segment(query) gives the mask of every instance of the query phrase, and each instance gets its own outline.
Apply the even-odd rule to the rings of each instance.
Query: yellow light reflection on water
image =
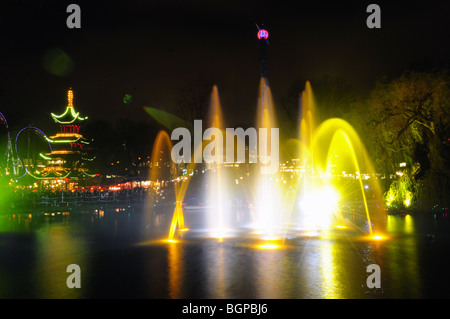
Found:
[[[181,245],[168,245],[168,279],[169,281],[168,285],[169,295],[171,299],[181,298],[181,292],[182,280],[184,271],[184,267],[182,257],[182,249]],[[172,243],[178,241],[170,240],[166,240]]]
[[[377,241],[382,241],[387,239],[387,237],[383,235],[377,234],[370,236],[370,239]]]
[[[320,260],[319,267],[322,280],[321,288],[322,292],[322,296],[327,299],[339,299],[343,297],[342,292],[343,286],[341,280],[339,276],[340,270],[342,266],[339,259],[338,252],[336,248],[336,244],[332,242],[323,242],[320,248]]]
[[[407,234],[411,234],[414,233],[415,228],[414,225],[414,221],[411,215],[407,214],[405,217],[405,221],[404,230]]]
[[[209,249],[205,251],[205,261],[208,266],[206,270],[207,276],[205,277],[207,284],[208,298],[219,299],[229,298],[229,282],[235,275],[231,273],[234,267],[230,267],[234,259],[230,256],[228,256],[229,250],[221,246],[217,246],[216,249]]]
[[[261,244],[260,244],[253,246],[257,249],[264,250],[274,250],[279,249],[283,247],[282,242],[281,240],[266,240]]]
[[[256,247],[257,249],[266,250],[272,250],[280,248],[281,246],[276,244],[270,243],[264,243],[266,244],[257,245]]]
[[[359,238],[360,240],[364,241],[381,242],[388,240],[390,237],[385,234],[377,233],[373,233],[371,234],[367,234]]]

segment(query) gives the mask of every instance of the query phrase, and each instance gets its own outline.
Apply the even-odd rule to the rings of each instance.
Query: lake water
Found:
[[[444,213],[413,215],[389,215],[385,217],[384,232],[389,238],[383,241],[369,241],[362,238],[361,233],[350,229],[336,230],[323,237],[289,236],[282,248],[273,250],[255,249],[255,239],[244,235],[219,241],[215,239],[202,237],[200,232],[204,211],[194,209],[185,211],[186,225],[191,228],[180,242],[173,244],[164,242],[172,216],[171,212],[148,213],[144,205],[131,208],[103,208],[65,212],[63,210],[38,214],[1,214],[0,219],[0,297],[5,298],[278,298],[450,298],[449,286],[450,218]],[[71,264],[79,265],[81,272],[81,288],[68,289],[66,283],[69,274],[66,267]],[[369,274],[366,269],[369,264],[380,265],[381,288],[368,288],[366,282]],[[433,234],[434,240],[426,240],[426,234]]]

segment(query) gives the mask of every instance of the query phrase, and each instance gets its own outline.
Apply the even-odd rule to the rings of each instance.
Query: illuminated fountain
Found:
[[[174,198],[174,208],[167,241],[170,242],[176,242],[176,234],[177,230],[181,232],[188,230],[184,225],[183,202],[189,181],[178,177],[176,164],[170,160],[169,156],[172,146],[172,142],[166,131],[161,130],[156,137],[154,143],[152,153],[152,167],[150,173],[150,180],[157,185],[154,189],[154,192],[151,196],[150,202],[155,206],[158,201],[158,197],[162,198],[168,201],[171,196]],[[160,185],[165,181],[173,181],[173,189],[168,188],[164,189],[160,189]],[[149,225],[151,221],[148,221],[144,224]],[[152,214],[147,214],[148,219]]]
[[[248,187],[253,198],[246,198],[253,203],[250,214],[252,230],[251,236],[263,241],[254,247],[262,249],[276,249],[282,246],[288,237],[319,235],[335,230],[348,228],[368,233],[374,241],[384,238],[375,232],[373,218],[374,212],[369,206],[366,188],[370,188],[370,202],[382,208],[382,196],[372,165],[364,146],[354,128],[347,122],[338,118],[328,119],[316,126],[315,121],[315,104],[310,83],[308,81],[301,96],[301,114],[299,122],[299,138],[289,140],[287,144],[293,146],[299,165],[289,177],[278,170],[278,160],[276,170],[269,169],[274,154],[278,158],[278,146],[272,147],[275,141],[272,132],[276,129],[276,140],[278,144],[278,128],[270,89],[267,80],[263,77],[260,84],[257,108],[257,127],[259,131],[258,154],[258,170],[252,170],[252,186]],[[199,213],[205,221],[206,236],[220,240],[233,235],[246,236],[236,228],[244,225],[236,225],[233,217],[235,213],[230,206],[230,171],[225,170],[225,158],[223,134],[225,129],[217,87],[213,86],[210,103],[209,128],[201,132],[202,142],[194,152],[202,155],[206,163],[204,171],[206,188],[207,208]],[[190,177],[177,176],[177,164],[169,160],[171,164],[163,164],[161,157],[164,148],[170,153],[172,142],[166,131],[161,131],[156,138],[152,155],[152,169],[150,179],[156,181],[161,178],[162,166],[171,172],[164,180],[173,182],[174,209],[167,241],[176,242],[178,234],[188,229],[184,226],[183,201],[189,186]],[[362,227],[356,225],[348,219],[348,212],[342,209],[343,202],[362,207],[363,213],[355,212],[350,214],[363,216],[365,223]],[[186,171],[192,172],[196,161],[192,160]],[[160,166],[154,164],[160,162]]]
[[[216,142],[215,157],[212,159],[207,159],[209,172],[208,177],[208,198],[207,225],[209,234],[213,237],[222,240],[230,231],[229,223],[231,211],[228,202],[228,186],[226,181],[224,168],[222,164],[224,162],[223,153],[223,140]],[[210,110],[209,123],[211,128],[219,130],[222,132],[222,137],[225,130],[223,122],[223,117],[219,97],[217,85],[214,85],[212,91],[210,101]]]
[[[256,180],[255,189],[255,215],[254,226],[257,232],[265,242],[260,248],[269,249],[279,246],[273,242],[283,240],[285,235],[287,219],[280,191],[278,166],[275,172],[260,171],[256,174],[260,174]],[[260,83],[257,108],[257,129],[266,128],[269,133],[277,126],[271,91],[266,78],[262,77]],[[270,164],[266,158],[269,153],[276,150],[272,146],[273,141],[271,133],[270,136],[266,138],[266,142],[262,141],[260,134],[259,149],[259,165],[263,170]],[[278,156],[280,154],[270,154]]]
[[[327,119],[315,128],[314,113],[315,104],[310,83],[308,81],[301,97],[300,139],[296,141],[302,166],[296,188],[296,196],[290,196],[292,210],[296,212],[297,219],[295,228],[305,231],[309,234],[335,228],[346,228],[340,207],[342,201],[356,200],[362,203],[367,223],[367,231],[372,237],[374,230],[364,183],[368,186],[369,181],[373,200],[380,206],[382,202],[379,184],[375,179],[373,167],[363,144],[354,128],[347,122],[342,119],[336,118]],[[346,172],[354,172],[352,181],[341,176]],[[298,203],[292,203],[295,199]]]

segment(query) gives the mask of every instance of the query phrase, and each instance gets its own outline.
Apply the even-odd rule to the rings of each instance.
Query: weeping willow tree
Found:
[[[450,117],[450,79],[448,71],[441,71],[432,73],[408,72],[395,80],[378,82],[368,100],[368,117],[367,128],[370,133],[373,144],[374,159],[379,169],[399,177],[392,182],[385,196],[386,201],[394,203],[393,199],[404,206],[408,206],[414,201],[419,201],[428,206],[449,204],[450,182],[450,129],[449,125]],[[399,163],[406,163],[405,169],[399,170]]]
[[[420,168],[417,162],[410,173],[408,169],[398,173],[399,177],[391,183],[389,189],[385,192],[384,197],[385,204],[389,207],[409,207],[414,206],[415,200],[419,197],[420,181],[415,181],[415,177],[417,172]]]

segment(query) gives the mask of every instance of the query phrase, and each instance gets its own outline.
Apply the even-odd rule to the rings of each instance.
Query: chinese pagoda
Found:
[[[58,132],[54,135],[46,138],[51,145],[51,152],[41,155],[47,162],[45,166],[40,173],[40,179],[51,179],[64,180],[66,189],[70,189],[78,185],[79,181],[96,176],[90,173],[87,164],[94,159],[89,154],[88,146],[91,141],[82,135],[82,126],[88,117],[83,117],[75,109],[73,103],[74,94],[72,88],[68,89],[68,103],[64,112],[59,115],[51,113],[52,118],[58,126]]]

